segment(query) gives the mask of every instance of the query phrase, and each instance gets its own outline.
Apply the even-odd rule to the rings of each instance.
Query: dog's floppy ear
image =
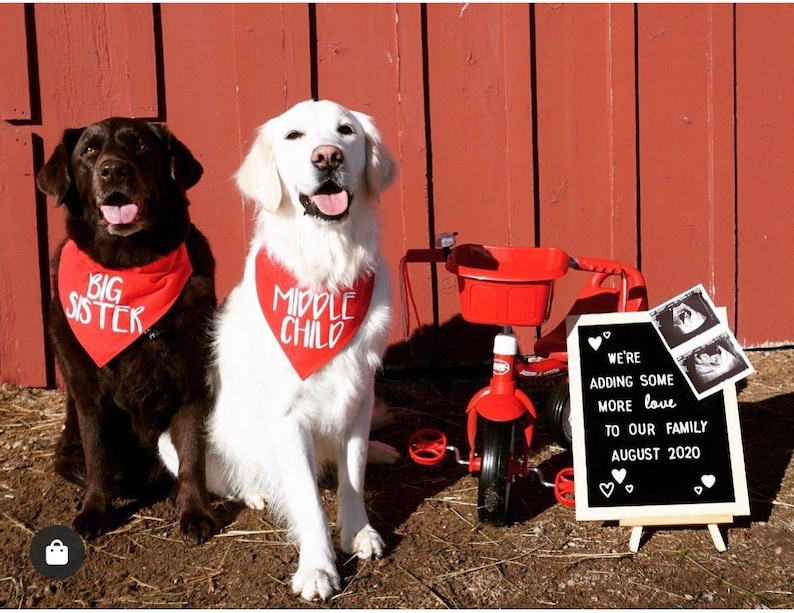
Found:
[[[71,155],[77,143],[85,128],[69,128],[64,131],[61,141],[45,164],[39,171],[36,178],[36,183],[39,189],[46,194],[54,197],[56,206],[62,204],[73,182],[71,168]]]
[[[169,140],[169,149],[171,153],[172,162],[171,166],[172,178],[186,190],[194,186],[200,179],[203,174],[203,166],[196,160],[188,149],[181,141],[171,134]]]
[[[163,124],[150,124],[153,128],[161,140],[165,143],[170,155],[170,170],[172,179],[185,191],[194,186],[200,179],[203,174],[203,167],[195,158],[186,146]]]
[[[281,179],[276,164],[271,141],[265,130],[265,126],[261,126],[252,146],[242,163],[235,176],[238,187],[243,195],[269,211],[275,212],[281,203],[282,195]]]
[[[367,188],[373,200],[377,202],[383,190],[391,184],[396,175],[396,163],[389,150],[382,138],[371,117],[359,112],[354,112],[355,116],[361,124],[365,131],[367,165],[366,174]]]

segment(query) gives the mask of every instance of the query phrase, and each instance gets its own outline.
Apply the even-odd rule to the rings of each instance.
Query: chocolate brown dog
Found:
[[[85,538],[97,537],[118,522],[115,498],[153,499],[162,494],[161,487],[169,479],[157,455],[157,439],[169,427],[180,459],[175,494],[183,539],[198,543],[209,539],[216,527],[206,488],[204,422],[210,406],[206,369],[208,328],[215,309],[214,260],[207,241],[189,220],[186,191],[201,178],[203,169],[186,147],[165,126],[143,120],[113,117],[80,129],[66,129],[60,143],[36,177],[38,188],[66,207],[66,239],[53,259],[53,296],[50,318],[50,336],[67,387],[65,427],[56,448],[55,470],[63,477],[86,487],[79,512],[72,525]]]

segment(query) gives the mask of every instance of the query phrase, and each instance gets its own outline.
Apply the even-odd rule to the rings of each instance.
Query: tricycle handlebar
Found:
[[[404,262],[411,263],[440,263],[446,261],[449,252],[449,248],[430,248],[428,249],[409,249],[404,256]]]
[[[570,258],[570,267],[576,270],[603,273],[609,275],[618,275],[622,273],[624,269],[622,264],[613,260],[595,258],[589,257],[578,256]],[[451,249],[447,247],[445,248],[409,249],[404,256],[404,261],[408,263],[441,263],[446,261],[449,256]]]

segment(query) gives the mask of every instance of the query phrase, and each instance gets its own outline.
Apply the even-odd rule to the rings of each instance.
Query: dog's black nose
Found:
[[[104,160],[100,165],[99,175],[103,180],[116,182],[124,179],[127,177],[128,171],[127,164],[120,160],[114,159]]]
[[[331,145],[321,145],[313,150],[311,158],[312,162],[318,169],[322,170],[335,169],[339,167],[344,160],[343,152],[335,146]]]

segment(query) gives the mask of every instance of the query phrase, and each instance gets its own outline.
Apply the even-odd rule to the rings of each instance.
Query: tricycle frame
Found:
[[[569,313],[647,310],[647,296],[644,279],[638,270],[613,260],[569,256],[559,249],[498,247],[466,244],[456,247],[454,233],[439,236],[437,248],[408,250],[401,263],[404,308],[413,303],[406,264],[418,262],[442,263],[457,277],[463,318],[468,321],[501,326],[501,331],[495,335],[491,378],[488,385],[473,395],[466,408],[467,424],[468,459],[463,459],[460,449],[447,444],[446,436],[440,431],[425,428],[416,432],[409,442],[409,454],[418,464],[431,465],[441,462],[447,450],[453,452],[458,463],[468,467],[469,472],[479,475],[478,514],[481,521],[499,525],[506,523],[511,485],[516,478],[535,474],[542,485],[554,489],[556,500],[567,506],[573,506],[573,472],[570,467],[561,471],[549,482],[538,467],[530,466],[528,455],[515,453],[515,430],[522,432],[527,451],[532,445],[538,414],[529,396],[517,386],[519,380],[567,374],[564,321],[535,344],[536,356],[519,355],[517,339],[512,330],[513,325],[539,325],[548,319],[555,280],[571,269],[592,273]],[[550,432],[564,448],[572,446],[567,379],[554,391],[546,413]],[[605,287],[604,281],[611,276],[620,277],[617,289]],[[481,451],[476,445],[479,426],[483,431]]]

